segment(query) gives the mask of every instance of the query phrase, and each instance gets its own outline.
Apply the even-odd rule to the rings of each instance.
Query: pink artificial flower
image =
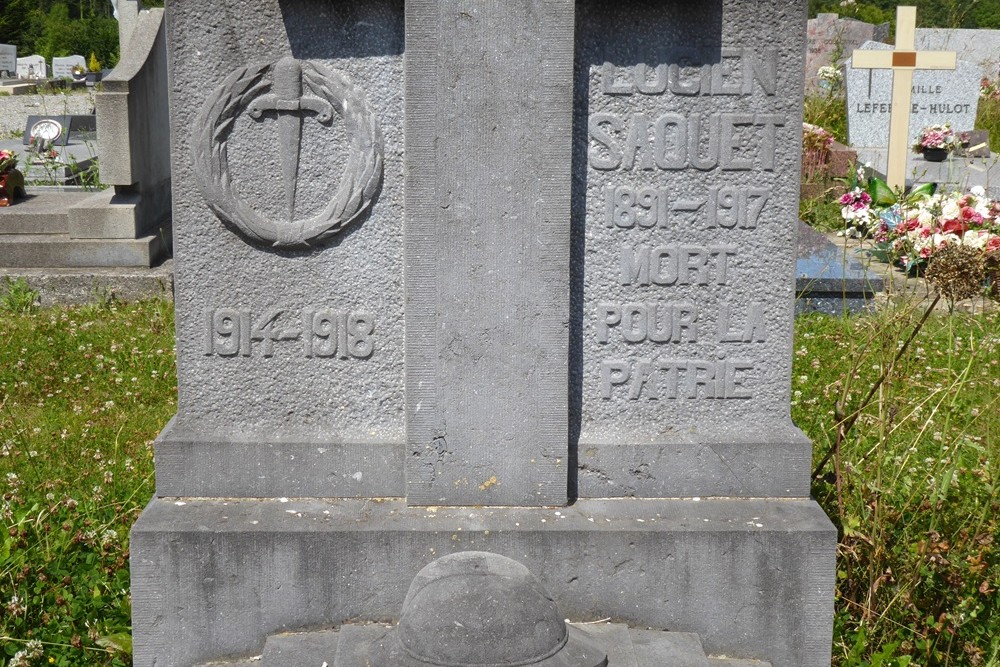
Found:
[[[983,217],[973,207],[966,207],[961,209],[961,215],[962,219],[971,225],[975,225],[978,226],[983,224]]]

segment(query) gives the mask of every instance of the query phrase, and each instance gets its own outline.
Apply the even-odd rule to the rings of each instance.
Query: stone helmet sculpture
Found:
[[[369,647],[369,664],[377,667],[607,667],[607,653],[586,632],[565,623],[554,601],[528,569],[516,561],[496,554],[481,552],[462,552],[443,557],[424,567],[414,579],[406,596],[398,626]]]

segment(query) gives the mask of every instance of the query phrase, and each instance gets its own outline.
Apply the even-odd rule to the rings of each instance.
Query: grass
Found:
[[[1000,508],[1000,313],[930,317],[896,362],[899,348],[923,313],[901,304],[871,315],[843,318],[810,314],[796,321],[792,416],[814,441],[817,464],[831,455],[814,480],[813,493],[840,529],[834,663],[840,667],[895,666],[999,667],[1000,660]],[[19,664],[102,667],[131,665],[127,531],[154,490],[151,441],[176,409],[172,304],[160,301],[39,310],[26,286],[14,282],[0,298],[0,454],[0,480],[5,485],[0,513],[0,665],[15,665],[14,656],[36,640],[38,657]],[[858,419],[837,445],[838,426],[857,411]],[[882,375],[886,375],[869,405],[858,411],[863,397]]]
[[[151,441],[176,409],[172,303],[153,301],[130,305],[116,304],[40,311],[27,305],[22,285],[0,300],[0,386],[0,482],[4,487],[0,512],[0,664],[14,665],[19,651],[24,655],[29,640],[39,641],[42,656],[27,664],[89,667],[131,665],[128,557],[128,530],[153,492]]]
[[[844,666],[883,665],[999,665],[1000,649],[1000,499],[1000,314],[931,316],[896,364],[892,361],[923,313],[908,305],[898,305],[869,316],[847,318],[808,316],[796,320],[792,418],[813,439],[817,461],[829,459],[817,473],[812,492],[839,528],[835,664]],[[849,419],[881,375],[886,375],[869,405],[860,411],[855,427],[837,441],[838,426]]]

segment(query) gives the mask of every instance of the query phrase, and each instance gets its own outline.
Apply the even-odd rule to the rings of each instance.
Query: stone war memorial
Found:
[[[807,3],[782,0],[634,1],[613,4],[591,0],[212,0],[199,3],[167,0],[179,410],[156,441],[156,491],[131,536],[134,664],[142,667],[267,666],[828,667],[831,659],[836,530],[809,494],[811,443],[789,420],[793,301]]]

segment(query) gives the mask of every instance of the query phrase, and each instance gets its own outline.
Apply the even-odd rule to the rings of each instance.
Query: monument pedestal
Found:
[[[132,531],[131,552],[136,665],[192,665],[229,656],[235,659],[261,654],[268,635],[397,618],[410,581],[427,562],[450,553],[471,550],[497,553],[527,564],[572,621],[610,620],[639,627],[699,634],[707,655],[767,659],[776,667],[816,667],[829,664],[829,620],[833,608],[835,528],[813,500],[708,499],[694,500],[587,499],[563,508],[409,507],[401,499],[316,500],[212,500],[156,498],[149,504]]]
[[[442,561],[533,574],[565,615],[578,622],[611,620],[639,647],[643,631],[697,634],[684,662],[635,651],[637,666],[709,667],[709,655],[785,667],[830,666],[837,531],[809,495],[810,442],[790,421],[795,225],[798,209],[806,5],[785,0],[603,3],[596,0],[254,0],[168,1],[172,185],[176,256],[178,413],[156,444],[157,494],[131,532],[134,662],[137,667],[191,667],[213,661],[344,667],[329,647],[367,622],[405,623],[407,590]],[[375,667],[600,667],[620,643],[613,638],[582,661],[566,658],[578,645],[523,620],[539,607],[535,588],[488,586],[466,578],[426,609],[473,609],[475,631],[454,631],[447,649],[370,663]],[[522,661],[497,636],[538,640]],[[455,630],[436,616],[425,638]],[[288,653],[299,640],[324,654]]]

